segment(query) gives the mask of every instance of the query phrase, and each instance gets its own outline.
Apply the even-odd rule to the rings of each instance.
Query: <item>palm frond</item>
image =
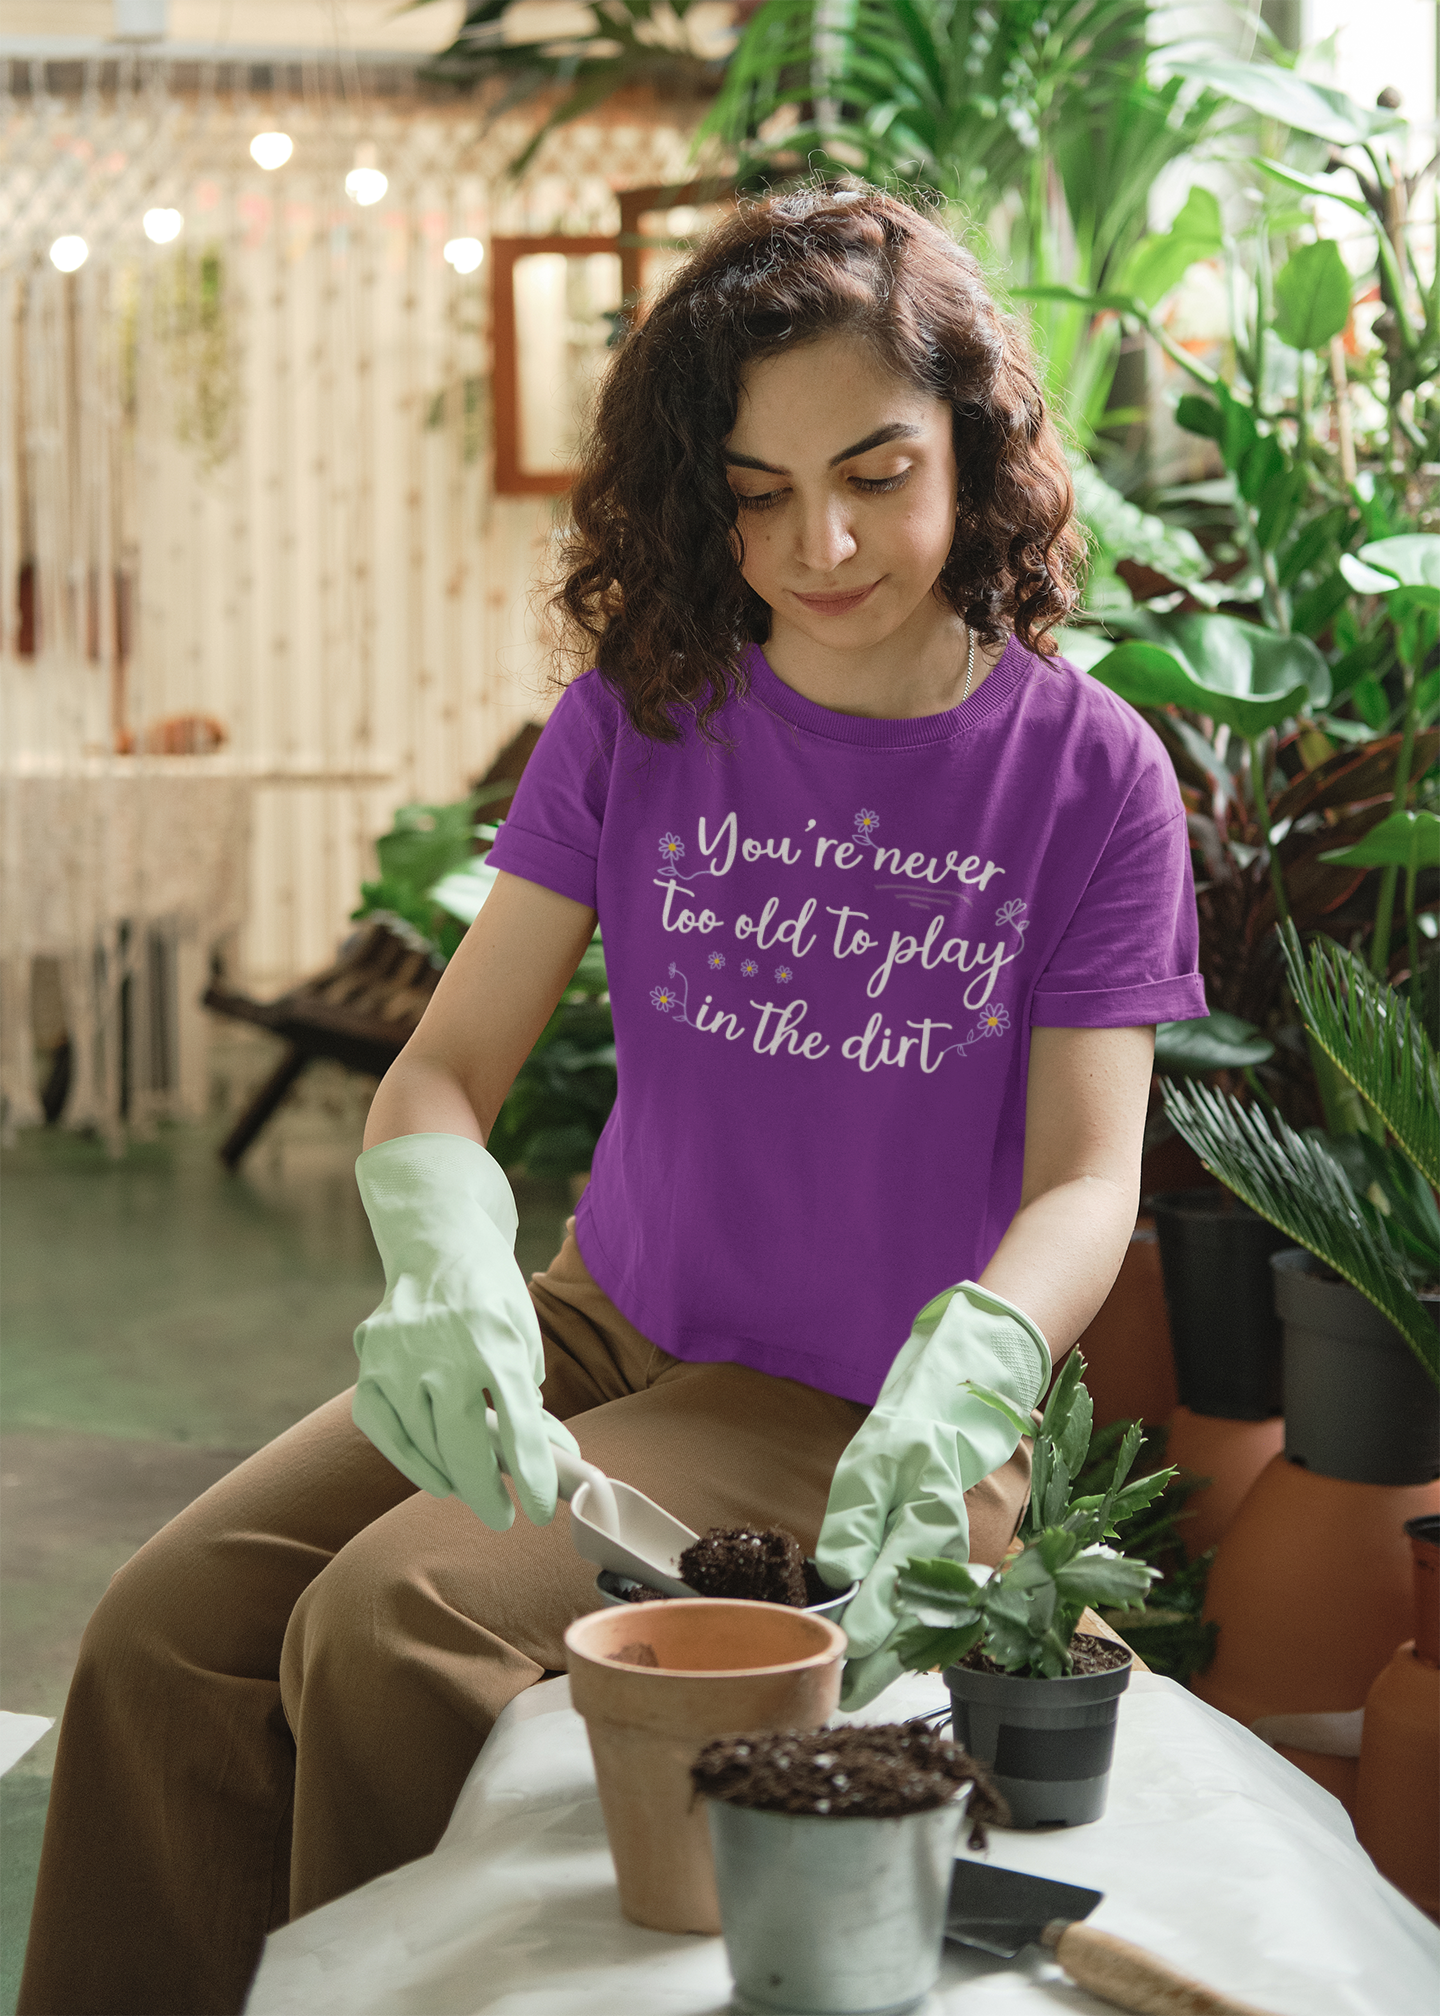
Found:
[[[1245,1203],[1340,1274],[1394,1324],[1435,1383],[1440,1387],[1440,1333],[1411,1285],[1403,1253],[1386,1232],[1383,1221],[1367,1218],[1345,1173],[1320,1140],[1295,1133],[1276,1113],[1266,1116],[1198,1082],[1184,1085],[1162,1080],[1166,1116],[1212,1172]]]
[[[1305,1025],[1319,1046],[1376,1111],[1402,1149],[1432,1187],[1440,1188],[1440,1064],[1424,1027],[1408,1002],[1335,941],[1321,938],[1311,943],[1308,972],[1294,926],[1287,925],[1282,933],[1284,954],[1291,987]]]

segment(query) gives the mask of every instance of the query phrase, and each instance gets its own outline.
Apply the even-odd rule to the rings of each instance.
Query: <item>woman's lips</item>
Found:
[[[874,581],[866,587],[845,593],[817,594],[807,594],[791,591],[795,599],[808,609],[822,615],[843,615],[857,608],[872,594],[879,583]]]

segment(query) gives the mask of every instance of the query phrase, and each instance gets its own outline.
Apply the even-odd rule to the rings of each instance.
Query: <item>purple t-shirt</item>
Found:
[[[1173,769],[1156,736],[1125,703],[1062,660],[1041,660],[1012,640],[979,691],[960,709],[897,721],[833,713],[788,688],[755,649],[748,697],[730,700],[717,721],[720,747],[689,733],[675,746],[639,738],[597,672],[571,684],[547,725],[489,858],[494,865],[598,910],[617,1040],[619,1093],[577,1213],[577,1241],[593,1277],[643,1335],[681,1360],[738,1362],[870,1404],[923,1303],[948,1284],[980,1275],[1019,1205],[1030,1027],[1126,1027],[1205,1014],[1186,826]]]

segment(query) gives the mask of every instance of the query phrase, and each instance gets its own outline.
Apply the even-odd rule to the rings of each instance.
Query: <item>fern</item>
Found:
[[[1289,980],[1304,1023],[1314,1039],[1384,1121],[1396,1141],[1432,1187],[1440,1188],[1440,1063],[1418,1015],[1394,989],[1375,978],[1363,964],[1335,942],[1321,938],[1311,944],[1308,973],[1295,927],[1287,922],[1281,935]]]
[[[1168,1080],[1162,1082],[1165,1111],[1172,1124],[1218,1178],[1253,1209],[1323,1261],[1366,1297],[1401,1333],[1434,1382],[1440,1387],[1440,1334],[1410,1283],[1404,1252],[1379,1219],[1366,1215],[1343,1169],[1320,1140],[1295,1133],[1276,1113],[1266,1117],[1201,1084],[1182,1086]]]

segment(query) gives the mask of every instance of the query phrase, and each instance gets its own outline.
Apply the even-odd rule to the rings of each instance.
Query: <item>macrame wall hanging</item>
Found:
[[[272,990],[329,961],[395,806],[457,798],[521,721],[546,711],[545,658],[530,606],[554,522],[554,496],[495,494],[489,272],[454,241],[617,234],[620,190],[685,180],[689,137],[659,116],[561,128],[518,185],[504,172],[528,134],[519,116],[487,126],[474,102],[426,98],[409,71],[344,65],[182,67],[136,56],[86,67],[0,62],[0,729],[3,734],[3,1087],[9,1126],[38,1118],[29,1009],[36,957],[58,961],[74,1063],[67,1121],[119,1129],[203,1099],[203,1051],[185,1033],[215,947],[256,991]],[[255,135],[278,132],[293,142],[284,166],[267,172],[251,155]],[[356,169],[385,178],[377,201],[346,197]]]

